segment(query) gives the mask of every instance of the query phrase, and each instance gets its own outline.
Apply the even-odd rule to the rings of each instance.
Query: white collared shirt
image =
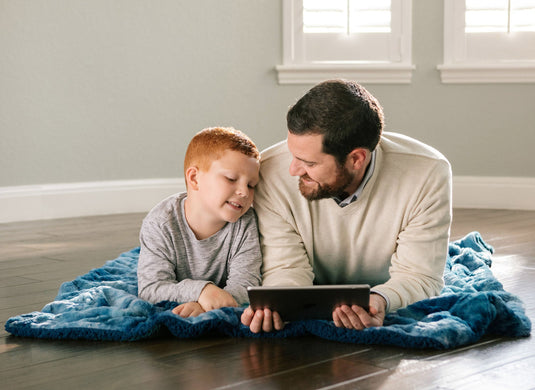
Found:
[[[333,197],[337,204],[342,208],[346,206],[355,201],[362,192],[364,188],[372,176],[375,168],[375,159],[376,151],[374,150],[371,155],[371,159],[366,171],[365,175],[363,179],[358,187],[354,193],[349,195],[349,196],[342,200],[338,199],[337,197]]]

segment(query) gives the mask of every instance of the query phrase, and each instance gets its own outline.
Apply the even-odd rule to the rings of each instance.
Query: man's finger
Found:
[[[250,330],[254,333],[259,333],[262,329],[263,318],[264,316],[263,310],[257,310],[254,314],[253,318],[252,318],[250,326]]]
[[[343,312],[346,314],[347,318],[351,325],[351,328],[354,329],[361,330],[365,327],[359,317],[353,309],[353,307],[359,307],[354,305],[351,309],[350,307],[344,305],[342,308]]]
[[[246,308],[242,314],[241,319],[242,324],[246,326],[250,326],[252,320],[254,315],[254,313],[250,306]]]
[[[373,319],[370,315],[366,310],[359,306],[353,305],[351,309],[358,317],[360,323],[362,324],[363,328],[368,328],[374,326]]]
[[[272,312],[273,316],[273,323],[275,330],[282,330],[284,327],[284,323],[278,312],[274,311],[276,312]]]
[[[264,309],[264,316],[262,326],[262,330],[265,332],[271,332],[273,329],[273,321],[272,314],[271,310],[267,309]]]

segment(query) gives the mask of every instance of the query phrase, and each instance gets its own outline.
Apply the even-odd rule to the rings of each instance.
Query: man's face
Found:
[[[323,135],[317,134],[295,135],[289,132],[287,140],[288,147],[293,157],[290,166],[289,171],[292,176],[299,176],[299,190],[304,197],[309,200],[315,200],[337,196],[341,196],[355,182],[355,176],[353,172],[346,167],[339,164],[333,156],[322,152],[322,145]]]

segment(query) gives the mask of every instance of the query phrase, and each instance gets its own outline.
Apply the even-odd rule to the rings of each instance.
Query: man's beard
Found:
[[[340,167],[336,172],[336,176],[334,182],[331,184],[321,184],[316,181],[316,187],[312,188],[304,184],[303,178],[311,178],[307,175],[301,176],[299,179],[299,189],[301,193],[306,199],[310,201],[334,197],[344,198],[348,196],[344,191],[352,181],[353,177],[349,171],[344,167]]]

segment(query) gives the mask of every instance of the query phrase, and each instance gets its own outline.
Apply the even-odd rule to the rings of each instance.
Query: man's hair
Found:
[[[323,134],[323,152],[334,156],[340,164],[344,164],[348,155],[354,148],[365,148],[373,151],[379,142],[384,124],[384,116],[382,108],[376,98],[371,95],[365,88],[353,81],[339,79],[335,80],[328,80],[313,87],[294,105],[290,108],[287,114],[287,124],[289,132],[296,135],[315,134]]]
[[[242,153],[247,156],[260,160],[260,154],[254,142],[246,135],[242,132],[231,127],[210,127],[202,130],[195,135],[190,142],[185,155],[184,164],[184,173],[185,177],[188,167],[195,166],[202,171],[208,171],[213,161],[218,160],[227,150],[237,151]]]

